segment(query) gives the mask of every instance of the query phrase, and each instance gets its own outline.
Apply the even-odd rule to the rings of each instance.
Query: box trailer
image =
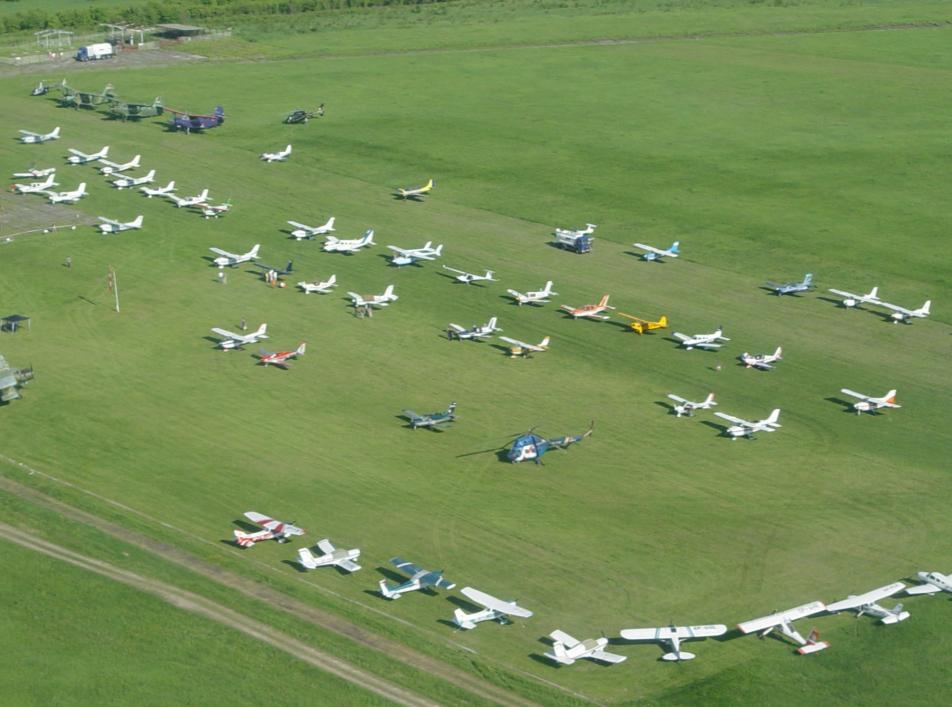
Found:
[[[86,61],[103,59],[115,56],[115,50],[112,44],[108,43],[98,43],[81,47],[76,54],[76,60],[81,61]]]

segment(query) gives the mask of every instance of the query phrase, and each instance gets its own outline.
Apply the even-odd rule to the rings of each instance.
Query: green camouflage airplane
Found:
[[[115,94],[111,83],[106,85],[101,93],[78,91],[68,86],[65,79],[60,86],[61,93],[60,102],[63,106],[86,107],[94,107],[111,101],[117,98],[117,94]]]
[[[33,378],[33,371],[32,367],[28,368],[18,369],[9,367],[5,358],[0,354],[0,403],[4,403],[20,398],[17,388],[21,386]]]
[[[115,100],[110,100],[109,114],[116,118],[125,119],[137,119],[162,115],[164,112],[164,107],[161,99],[157,97],[152,104],[128,103]]]

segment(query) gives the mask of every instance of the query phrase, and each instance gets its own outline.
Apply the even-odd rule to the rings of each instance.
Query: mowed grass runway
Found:
[[[948,602],[916,598],[908,624],[887,630],[846,616],[813,620],[833,646],[825,654],[800,660],[783,644],[746,639],[698,645],[698,661],[678,668],[658,663],[654,647],[616,647],[630,659],[611,670],[588,663],[557,670],[539,658],[554,627],[584,638],[633,626],[740,621],[815,599],[830,601],[928,569],[949,570],[947,370],[950,288],[944,83],[949,74],[948,30],[671,42],[627,46],[505,50],[113,72],[96,66],[70,80],[90,90],[112,80],[121,96],[201,111],[223,103],[229,118],[223,128],[203,136],[168,134],[156,123],[121,124],[28,96],[30,78],[0,81],[11,129],[63,127],[64,139],[41,146],[0,145],[0,169],[61,164],[67,146],[92,151],[106,143],[117,160],[136,154],[187,195],[207,186],[215,199],[233,199],[233,212],[217,222],[105,185],[92,167],[60,168],[61,189],[90,182],[83,211],[127,220],[145,213],[145,229],[108,238],[89,230],[27,237],[0,246],[0,302],[34,318],[32,332],[0,338],[7,359],[38,370],[23,399],[3,410],[4,453],[211,540],[226,540],[240,512],[251,509],[300,522],[309,536],[362,547],[364,571],[350,577],[314,572],[307,581],[414,624],[389,623],[351,604],[342,611],[505,682],[507,671],[524,671],[601,701],[648,699],[753,700],[784,690],[834,701],[928,699],[940,691]],[[445,623],[456,606],[444,597],[412,595],[389,605],[371,594],[395,554],[536,610],[532,620],[455,635]],[[666,392],[699,399],[712,389],[723,411],[754,420],[781,406],[781,431],[732,443],[720,435],[709,412],[687,421],[666,413]],[[256,366],[250,353],[213,351],[209,327],[234,325],[269,323],[270,350],[308,341],[308,353],[287,371]],[[490,451],[535,424],[550,436],[581,431],[595,419],[594,437],[537,465],[509,466]],[[507,335],[530,341],[552,335],[551,351],[527,361],[510,360],[494,345],[449,342],[441,335],[449,320],[468,326],[494,314]],[[288,290],[269,289],[250,267],[230,271],[223,287],[206,259],[210,245],[242,251],[259,242],[265,263],[296,263]],[[282,232],[286,219],[320,223],[333,214],[342,238],[376,228],[378,246],[352,257],[321,253],[319,242],[295,243]],[[619,324],[565,320],[555,307],[595,302],[605,292],[622,312],[670,316],[672,330],[641,338]],[[933,298],[933,318],[900,327],[869,311],[843,311],[824,288],[864,291],[875,284],[888,300],[914,307]],[[843,386],[878,394],[897,387],[902,410],[858,418],[834,400]],[[411,432],[397,417],[401,409],[440,410],[452,399],[459,403],[460,422],[446,433]],[[399,270],[386,265],[384,244],[414,245],[446,243],[443,261]],[[582,258],[548,246],[551,229],[597,222],[595,252]],[[368,320],[352,318],[342,291],[377,292],[392,282],[401,300]],[[720,323],[732,341],[719,353],[678,350],[666,334],[710,331]],[[559,297],[543,308],[517,308],[504,297],[505,288],[534,289],[553,278]],[[765,279],[797,280],[812,270],[821,290],[802,297],[776,298],[758,287]],[[633,240],[666,246],[680,238],[684,257],[658,266],[632,256]],[[780,344],[786,358],[770,373],[742,369],[734,357],[742,351],[769,351]],[[474,270],[493,267],[501,281],[484,288],[455,285],[439,264]],[[328,117],[305,126],[281,126],[286,111],[324,100]],[[432,177],[438,188],[423,204],[395,201],[389,191]],[[304,297],[292,284],[335,274],[340,294]],[[293,557],[295,544],[259,546],[245,553],[277,565]],[[109,264],[118,270],[123,313],[113,313],[104,275]],[[296,151],[288,164],[264,165],[256,155],[291,143]],[[286,566],[278,584],[298,577]]]

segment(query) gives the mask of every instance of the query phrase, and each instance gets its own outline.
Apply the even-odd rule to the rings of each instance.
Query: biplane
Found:
[[[223,107],[219,105],[215,107],[213,114],[208,115],[198,114],[193,114],[169,108],[167,110],[174,115],[168,124],[171,131],[182,130],[189,134],[192,131],[202,131],[220,126],[224,122],[225,118]]]
[[[131,103],[115,100],[111,100],[108,112],[114,118],[125,120],[131,119],[135,120],[143,118],[158,116],[164,113],[164,106],[160,98],[156,97],[154,101],[150,104],[142,103]]]
[[[652,330],[667,328],[668,324],[667,316],[663,315],[656,321],[645,320],[629,314],[618,312],[618,315],[631,320],[630,328],[639,334],[643,334],[647,331],[654,331]]]
[[[61,95],[58,101],[64,106],[72,106],[76,108],[83,107],[93,107],[110,102],[117,98],[117,94],[114,92],[112,84],[108,83],[101,93],[79,91],[69,87],[65,79],[64,79],[60,86]]]

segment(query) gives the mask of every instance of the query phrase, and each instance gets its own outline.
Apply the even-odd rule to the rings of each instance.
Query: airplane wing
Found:
[[[724,635],[727,631],[727,625],[701,625],[697,626],[676,627],[679,637],[684,638],[690,638],[694,637],[699,638],[714,637]]]
[[[901,582],[896,582],[870,591],[861,595],[852,595],[843,600],[827,605],[827,611],[834,613],[844,610],[858,608],[878,601],[893,595],[906,588],[905,584]]]
[[[242,340],[247,337],[242,336],[221,328],[212,328],[211,331],[216,334],[222,337],[233,340]]]
[[[648,245],[639,243],[634,243],[633,246],[644,250],[648,252],[654,253],[659,255],[666,254],[666,252],[653,246]]]
[[[906,588],[905,592],[909,595],[930,594],[942,591],[941,588],[929,583]]]
[[[680,341],[687,341],[691,339],[693,337],[690,337],[682,333],[678,332],[674,332],[672,336]]]
[[[509,337],[505,337],[501,336],[500,340],[504,341],[514,346],[531,349],[536,347],[521,341],[513,339]]]
[[[521,607],[514,601],[505,601],[471,587],[464,587],[460,592],[469,599],[487,608],[509,615],[525,618],[531,617],[534,613],[522,607]]]
[[[591,653],[589,657],[601,661],[613,664],[624,662],[627,658],[627,656],[619,655],[601,650],[597,650]]]
[[[278,526],[282,525],[284,524],[254,511],[244,512],[244,515],[255,523],[271,530]]]
[[[289,220],[287,223],[292,226],[307,232],[312,232],[317,230],[313,228],[304,224]]]
[[[317,546],[323,553],[328,554],[334,552],[335,546],[331,543],[329,539],[322,539],[317,542]]]
[[[668,398],[675,401],[679,403],[685,404],[691,402],[685,399],[680,396],[673,394],[667,394]]]
[[[424,417],[411,410],[406,409],[402,411],[403,416],[411,420],[412,421],[423,420]]]
[[[78,157],[86,158],[88,155],[74,148],[68,148],[68,152]]]
[[[753,366],[765,370],[773,368],[773,365],[764,361],[758,361],[753,363]]]
[[[96,217],[105,224],[117,227],[121,225],[119,221],[111,219],[104,217]]]
[[[636,629],[624,629],[620,631],[620,636],[627,640],[656,640],[661,629],[657,628],[640,628]]]
[[[738,629],[747,634],[760,631],[790,621],[805,617],[825,610],[825,605],[819,601],[815,601],[788,610],[738,624]]]
[[[581,642],[570,635],[558,629],[553,631],[549,634],[550,638],[554,641],[563,643],[567,647],[571,648],[580,643]]]
[[[436,586],[448,590],[454,588],[456,584],[442,577],[433,582],[433,586]]]
[[[449,328],[458,333],[461,333],[467,330],[459,325],[454,323],[450,323],[448,326]]]
[[[391,558],[390,562],[400,570],[412,576],[421,571],[422,569],[398,556]]]
[[[237,258],[237,255],[216,247],[210,247],[209,250],[216,254],[224,257],[233,258]]]
[[[890,303],[881,300],[876,302],[877,304],[893,311],[898,312],[905,314],[909,314],[912,310]]]
[[[454,268],[444,265],[443,264],[443,268],[452,272],[454,272],[461,275],[468,275],[471,273]]]
[[[392,245],[387,245],[388,249],[405,256],[409,256],[414,252],[407,249],[403,249]]]
[[[753,426],[753,423],[731,415],[719,411],[714,413],[715,415],[721,418],[742,426],[751,427]]]
[[[864,394],[854,391],[850,389],[842,388],[841,392],[848,395],[858,398],[858,399],[866,401],[870,399],[870,397]]]
[[[844,297],[858,300],[862,300],[864,296],[854,294],[849,292],[831,288],[828,291],[834,294]]]
[[[344,559],[337,562],[336,564],[343,569],[349,572],[354,572],[360,570],[361,566],[348,559]]]
[[[19,131],[22,135],[36,138],[41,137],[41,135],[37,133],[30,131],[21,129]]]

